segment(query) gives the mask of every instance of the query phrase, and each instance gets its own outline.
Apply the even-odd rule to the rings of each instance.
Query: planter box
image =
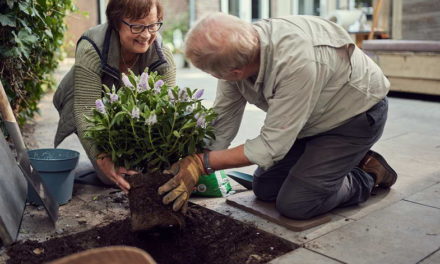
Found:
[[[391,82],[391,91],[399,91],[435,95],[440,95],[440,41],[397,40],[371,40],[363,42],[363,49],[380,67]]]

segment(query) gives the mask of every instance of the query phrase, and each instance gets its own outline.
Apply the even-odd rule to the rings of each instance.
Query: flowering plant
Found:
[[[117,91],[114,86],[110,89],[104,85],[105,94],[102,99],[96,100],[96,106],[91,117],[86,116],[86,120],[90,123],[85,133],[85,137],[93,141],[101,152],[109,154],[116,166],[123,166],[128,169],[134,169],[146,172],[165,169],[182,157],[202,151],[205,146],[205,142],[214,138],[213,128],[211,123],[216,116],[213,110],[202,106],[201,97],[204,90],[174,87],[170,87],[162,81],[160,76],[156,73],[150,73],[144,72],[138,77],[131,71],[129,75],[122,74],[122,86]]]

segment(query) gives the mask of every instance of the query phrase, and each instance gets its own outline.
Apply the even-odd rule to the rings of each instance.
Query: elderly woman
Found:
[[[126,73],[130,70],[137,74],[141,74],[147,67],[150,72],[156,71],[164,77],[164,81],[171,86],[175,86],[175,65],[171,52],[162,45],[160,36],[158,32],[162,25],[163,15],[163,8],[159,0],[109,0],[106,12],[108,22],[90,29],[83,34],[77,44],[75,64],[60,84],[54,97],[54,104],[60,114],[60,119],[54,143],[56,147],[70,134],[77,133],[88,156],[94,166],[101,181],[106,184],[115,184],[125,191],[129,190],[129,184],[124,180],[123,175],[135,173],[122,167],[116,168],[106,153],[100,153],[95,145],[90,141],[83,138],[84,132],[88,124],[84,119],[84,115],[91,116],[96,100],[101,97],[103,85],[120,87],[122,73]]]

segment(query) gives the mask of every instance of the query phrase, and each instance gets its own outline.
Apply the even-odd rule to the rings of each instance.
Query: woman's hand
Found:
[[[97,165],[101,171],[107,178],[113,182],[119,187],[126,193],[127,193],[130,188],[130,186],[128,182],[124,179],[124,175],[126,174],[131,175],[138,174],[139,172],[132,170],[127,170],[126,168],[122,167],[115,168],[115,166],[111,159],[111,158],[106,155],[100,154],[97,159],[96,161]]]

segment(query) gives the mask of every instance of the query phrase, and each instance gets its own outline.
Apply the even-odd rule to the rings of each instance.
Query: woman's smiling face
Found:
[[[119,32],[120,42],[122,49],[125,53],[145,53],[154,41],[156,37],[156,33],[150,33],[147,28],[141,33],[137,34],[133,34],[129,26],[122,22],[120,23]],[[144,18],[140,19],[135,19],[125,18],[122,20],[130,24],[136,24],[149,25],[158,22],[157,9],[154,5],[150,11],[148,15]]]

